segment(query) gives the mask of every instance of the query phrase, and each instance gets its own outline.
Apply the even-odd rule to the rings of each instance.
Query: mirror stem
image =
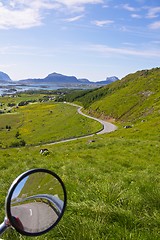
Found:
[[[8,220],[5,216],[4,222],[0,224],[0,235],[5,232],[8,227],[10,227],[10,225]]]

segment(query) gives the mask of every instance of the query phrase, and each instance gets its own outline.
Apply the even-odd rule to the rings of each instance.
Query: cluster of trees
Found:
[[[92,90],[73,90],[69,91],[63,94],[59,95],[58,94],[55,100],[55,101],[60,102],[64,102],[64,101],[68,102],[72,102],[77,100],[81,97],[85,96],[87,93],[91,91]]]
[[[18,106],[24,106],[30,104],[28,103],[33,103],[37,101],[35,100],[25,100],[27,101],[22,101],[18,103]]]
[[[19,131],[17,131],[15,135],[15,136],[17,140],[11,143],[10,146],[11,147],[21,147],[26,145],[26,144],[25,140],[21,139]]]
[[[22,138],[20,141],[16,141],[10,144],[10,147],[19,147],[27,145],[26,144],[26,143]]]
[[[104,97],[112,91],[109,87],[101,87],[97,89],[87,90],[73,90],[62,96],[57,96],[56,99],[57,102],[61,102],[65,101],[68,102],[72,102],[76,101],[82,103],[82,105],[86,108],[95,101],[97,101]]]
[[[26,144],[25,140],[21,139],[19,131],[17,131],[15,135],[15,137],[18,139],[12,143],[11,143],[10,147],[19,147],[27,145]]]

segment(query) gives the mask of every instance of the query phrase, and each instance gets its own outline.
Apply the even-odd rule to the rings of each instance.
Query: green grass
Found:
[[[42,172],[38,172],[30,175],[29,176],[23,187],[19,193],[16,197],[20,198],[22,197],[23,199],[23,196],[28,197],[36,195],[41,194],[57,195],[63,200],[64,198],[63,191],[61,186],[57,179],[52,175],[47,173]],[[28,201],[32,201],[34,200],[30,200]]]
[[[150,117],[154,117],[155,115],[159,115],[160,107],[160,72],[160,68],[155,68],[155,69],[139,71],[133,74],[130,74],[121,80],[117,81],[113,83],[97,89],[92,90],[81,96],[73,98],[75,96],[69,97],[74,101],[80,102],[90,113],[99,116],[106,116],[112,119],[113,118],[118,121],[129,122],[136,122],[144,119]]]
[[[1,166],[1,208],[3,208],[3,203],[7,189],[14,178],[23,171],[36,167],[43,167],[51,169],[60,175],[65,183],[68,195],[68,206],[64,216],[60,224],[53,231],[43,236],[36,239],[76,239],[120,239],[137,239],[142,240],[159,239],[160,219],[160,178],[159,171],[160,173],[159,153],[160,145],[159,141],[132,139],[118,138],[116,132],[111,134],[102,136],[94,136],[94,143],[86,139],[73,142],[48,146],[50,154],[46,156],[40,156],[38,147],[15,149],[11,149],[1,150],[1,159],[3,159]],[[5,239],[16,239],[18,234],[10,230],[4,234]],[[20,239],[28,239],[24,237]]]
[[[1,97],[0,100],[1,105],[3,105],[0,107],[4,108],[8,106],[8,104],[17,104],[23,101],[29,101],[27,100],[34,101],[39,101],[40,99],[44,99],[46,95],[47,94],[33,93],[35,94],[24,93],[20,94],[19,92],[19,94],[8,96],[6,95],[5,97]],[[52,97],[56,95],[55,94],[51,94]]]
[[[75,107],[59,103],[56,104],[52,102],[47,102],[43,103],[37,103],[13,109],[11,113],[3,114],[0,115],[0,143],[3,148],[7,147],[11,147],[17,144],[17,145],[23,140],[28,145],[37,145],[39,144],[53,142],[85,135],[90,134],[96,132],[102,128],[101,124],[97,122],[82,116],[77,113],[77,109]],[[10,131],[6,130],[6,125],[11,127]]]
[[[71,142],[40,146],[27,146],[19,148],[0,149],[0,153],[1,157],[0,162],[1,176],[0,180],[1,192],[0,196],[1,214],[1,220],[3,220],[4,210],[4,203],[7,190],[14,178],[24,171],[29,169],[38,167],[47,168],[56,172],[62,179],[66,186],[68,197],[68,202],[66,211],[60,223],[55,229],[41,237],[37,237],[34,239],[73,240],[160,240],[160,151],[159,102],[159,95],[158,80],[153,85],[153,81],[144,80],[147,73],[143,72],[136,75],[137,79],[132,86],[132,91],[129,87],[133,75],[129,76],[121,82],[122,86],[117,83],[110,86],[115,95],[122,88],[125,94],[131,92],[134,96],[133,89],[134,84],[137,93],[136,97],[130,100],[134,102],[140,91],[147,92],[147,88],[152,85],[153,94],[146,96],[142,104],[138,104],[136,108],[131,108],[128,103],[125,110],[125,98],[118,105],[122,108],[113,109],[118,116],[124,116],[117,122],[119,129],[112,133],[96,136]],[[49,111],[51,106],[48,102],[41,105],[30,105],[20,109],[19,115],[24,114],[25,119],[33,113],[38,114],[38,119],[43,119]],[[105,100],[99,105],[100,100],[90,103],[90,110],[95,111],[96,116],[105,114],[110,107],[105,103],[112,103],[111,99],[117,101],[114,95],[109,97],[99,94]],[[60,110],[59,115],[65,115],[67,120],[66,125],[70,119],[69,115],[75,116],[76,108],[63,104],[58,105],[58,109],[54,106],[50,119],[56,118],[57,111]],[[3,234],[3,239],[32,239],[27,237],[21,236],[11,229]],[[49,155],[40,155],[39,150],[43,147],[48,148]],[[39,113],[35,110],[34,106],[39,106],[43,109]],[[36,127],[36,118],[29,127]],[[124,125],[133,125],[132,128],[125,129]],[[138,76],[143,73],[143,80],[138,80]],[[101,112],[101,106],[106,106],[105,112]],[[67,127],[63,132],[64,136],[68,135]],[[76,126],[77,130],[81,124],[81,119]],[[46,106],[50,107],[45,111],[42,107]],[[151,72],[151,79],[154,79],[153,73]],[[100,110],[94,109],[95,104]],[[21,137],[24,130],[22,126],[21,133]],[[123,89],[124,86],[128,88],[127,91]],[[36,139],[40,138],[33,135],[32,135]],[[16,129],[16,118],[14,122]],[[128,100],[130,95],[126,95]],[[73,118],[70,123],[72,126]],[[35,111],[31,110],[32,106]],[[144,85],[142,89],[142,81]]]

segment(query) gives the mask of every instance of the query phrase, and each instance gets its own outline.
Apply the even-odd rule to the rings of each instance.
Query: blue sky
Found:
[[[28,78],[41,78],[47,76],[49,73],[56,72],[67,75],[73,75],[79,78],[87,78],[92,81],[96,81],[103,80],[107,77],[115,75],[120,79],[129,73],[144,69],[149,69],[155,67],[160,67],[160,0],[65,0],[0,0],[0,71],[6,72],[13,80],[18,80]]]

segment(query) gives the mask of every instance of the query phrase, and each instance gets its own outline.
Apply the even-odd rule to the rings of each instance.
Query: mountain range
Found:
[[[116,76],[108,77],[104,80],[96,82],[89,81],[89,80],[84,78],[82,79],[78,79],[74,76],[68,76],[60,74],[55,72],[48,75],[47,77],[43,78],[32,78],[16,81],[11,80],[11,79],[6,73],[2,72],[0,72],[0,82],[12,82],[20,84],[37,84],[35,85],[44,84],[52,84],[71,85],[98,85],[106,85],[108,84],[116,81],[119,80]]]

